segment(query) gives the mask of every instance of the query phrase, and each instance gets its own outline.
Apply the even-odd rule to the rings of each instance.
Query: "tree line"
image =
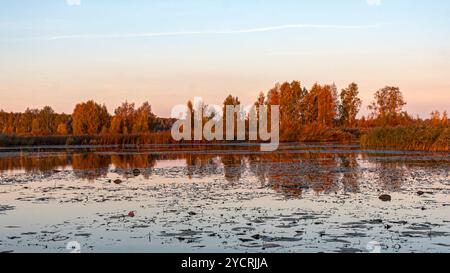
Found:
[[[113,116],[109,113],[105,105],[101,105],[91,100],[77,104],[74,109],[72,114],[60,114],[55,112],[49,105],[41,109],[27,109],[22,113],[10,113],[0,110],[0,133],[7,135],[41,136],[60,135],[90,135],[113,134],[143,134],[170,130],[174,121],[170,119],[157,117],[152,111],[150,104],[147,101],[137,108],[134,103],[125,102],[115,109]]]
[[[342,129],[353,130],[364,129],[369,130],[370,128],[420,125],[431,126],[450,126],[446,110],[441,114],[437,111],[432,111],[430,119],[423,120],[418,117],[414,118],[404,110],[406,100],[398,87],[388,86],[382,88],[375,92],[373,100],[368,107],[370,111],[369,115],[358,118],[363,102],[359,95],[359,86],[354,82],[339,91],[335,84],[327,84],[323,85],[315,83],[309,90],[301,85],[299,81],[278,83],[266,93],[260,93],[254,104],[257,110],[262,105],[270,106],[275,105],[280,105],[280,132],[282,141],[297,141],[306,139],[299,136],[312,135],[308,140],[325,140],[319,136],[324,136],[333,129],[341,130],[338,134],[342,134]],[[240,105],[240,99],[230,94],[223,102],[224,108],[228,105]],[[192,102],[188,102],[188,110],[192,111]],[[249,119],[244,115],[235,115],[234,119],[239,117]],[[208,107],[201,104],[202,110]],[[214,114],[206,118],[207,119],[213,118]]]
[[[407,103],[399,87],[387,86],[375,92],[373,101],[369,105],[371,114],[357,118],[363,103],[359,95],[359,88],[356,83],[352,83],[339,91],[335,84],[327,84],[323,85],[315,83],[309,90],[301,85],[300,81],[278,83],[266,93],[261,92],[256,99],[254,104],[257,108],[262,105],[280,105],[280,125],[281,141],[299,141],[299,136],[308,132],[314,135],[318,135],[329,129],[355,129],[379,127],[389,127],[415,125],[444,126],[449,125],[447,112],[432,111],[430,119],[423,120],[418,117],[414,118],[402,109]],[[137,135],[169,131],[175,119],[157,117],[152,111],[151,103],[147,102],[138,107],[133,103],[124,102],[110,114],[106,106],[90,100],[75,106],[72,114],[58,114],[51,107],[47,106],[41,109],[27,109],[22,113],[10,113],[0,110],[0,134],[8,135],[29,136],[71,135],[77,136],[86,135]],[[223,105],[240,105],[240,99],[230,94],[224,101]],[[188,102],[187,107],[188,111],[194,111],[192,102]],[[206,119],[212,118],[219,113],[212,112]],[[208,105],[201,105],[202,110],[206,109]]]

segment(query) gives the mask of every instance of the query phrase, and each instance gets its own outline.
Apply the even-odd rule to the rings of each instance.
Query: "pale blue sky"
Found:
[[[0,19],[0,107],[8,111],[23,111],[27,106],[38,107],[50,105],[58,111],[71,112],[75,103],[91,98],[108,106],[110,111],[125,99],[139,103],[149,100],[157,114],[168,115],[172,106],[201,95],[208,103],[221,103],[228,93],[238,95],[244,103],[251,103],[260,91],[266,91],[279,81],[301,80],[307,88],[316,81],[323,83],[335,82],[340,89],[354,80],[360,85],[362,98],[367,104],[376,90],[386,85],[399,85],[409,102],[408,109],[411,113],[426,115],[434,109],[450,109],[450,0],[381,0],[379,5],[370,5],[367,0],[314,0],[304,1],[224,0],[183,0],[81,0],[77,6],[77,0],[1,0]]]

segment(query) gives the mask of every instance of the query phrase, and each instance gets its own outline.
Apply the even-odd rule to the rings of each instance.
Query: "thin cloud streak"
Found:
[[[347,30],[364,30],[378,27],[381,25],[328,25],[306,24],[291,24],[287,25],[273,26],[267,27],[244,29],[221,31],[193,31],[171,32],[134,33],[130,34],[91,34],[69,35],[43,37],[39,37],[19,39],[14,40],[43,40],[47,41],[77,39],[115,39],[138,38],[146,38],[170,36],[179,36],[202,35],[229,35],[236,34],[257,33],[279,31],[293,29],[314,29]]]

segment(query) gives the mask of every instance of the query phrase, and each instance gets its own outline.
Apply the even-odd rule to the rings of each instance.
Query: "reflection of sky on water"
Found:
[[[79,240],[87,251],[164,251],[239,251],[303,251],[307,252],[328,251],[364,251],[366,242],[377,240],[386,244],[386,252],[432,251],[449,252],[450,194],[450,162],[447,154],[361,151],[356,146],[328,145],[290,145],[283,145],[279,153],[258,153],[253,146],[211,147],[200,153],[204,146],[186,148],[177,152],[171,147],[159,148],[157,153],[131,147],[123,150],[101,148],[52,151],[29,151],[0,156],[0,205],[13,207],[0,211],[0,250],[64,252],[64,244],[69,240]],[[392,202],[383,202],[377,197],[385,192],[392,196]],[[136,218],[123,217],[129,211],[137,211]],[[118,178],[121,184],[112,183]]]

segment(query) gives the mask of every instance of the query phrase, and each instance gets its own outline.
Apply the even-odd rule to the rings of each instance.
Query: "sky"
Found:
[[[237,95],[244,104],[252,104],[261,91],[266,92],[278,82],[298,80],[308,89],[316,82],[323,84],[335,83],[340,90],[353,81],[359,84],[361,97],[365,103],[361,114],[367,114],[366,106],[372,99],[375,91],[387,85],[400,87],[408,103],[406,110],[412,114],[427,117],[432,110],[450,110],[450,0],[277,0],[20,0],[0,0],[0,109],[7,111],[24,111],[27,107],[38,108],[49,105],[58,112],[71,113],[76,103],[90,99],[106,104],[111,113],[124,100],[138,104],[149,100],[155,113],[161,116],[170,116],[172,107],[201,96],[206,103],[221,104],[228,94]]]

